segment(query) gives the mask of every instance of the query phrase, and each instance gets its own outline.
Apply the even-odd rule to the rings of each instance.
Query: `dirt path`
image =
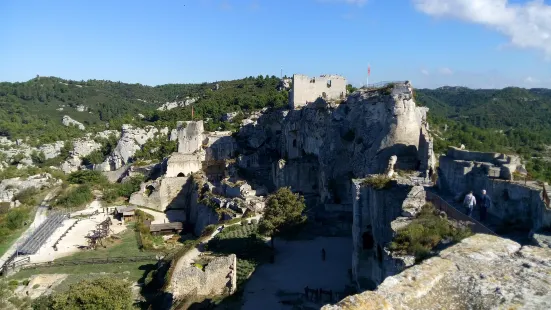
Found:
[[[276,239],[275,245],[277,253],[274,264],[264,264],[257,268],[245,286],[243,310],[268,310],[291,309],[291,307],[282,304],[283,295],[294,296],[300,296],[306,286],[312,289],[332,290],[336,292],[342,292],[347,284],[351,284],[348,270],[351,266],[352,238],[336,237],[319,237],[312,240],[285,241]],[[326,260],[322,260],[321,249],[326,249]]]
[[[25,242],[32,234],[45,220],[47,216],[47,211],[51,200],[57,192],[57,188],[48,193],[38,207],[33,221],[28,227],[26,231],[22,234],[2,256],[0,259],[0,266],[3,265],[6,260],[16,252],[18,246]]]

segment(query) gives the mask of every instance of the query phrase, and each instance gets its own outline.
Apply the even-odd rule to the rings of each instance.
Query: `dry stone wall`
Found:
[[[511,172],[521,168],[520,161],[517,157],[494,153],[471,152],[455,148],[451,148],[446,156],[441,156],[438,172],[438,185],[441,190],[449,192],[460,202],[466,193],[471,190],[478,196],[484,188],[492,199],[493,204],[489,208],[488,212],[505,222],[514,222],[534,231],[551,228],[551,208],[545,203],[545,195],[542,187],[527,185],[509,180]]]
[[[180,270],[175,270],[171,280],[171,290],[174,300],[178,300],[190,295],[199,296],[213,296],[227,294],[232,294],[237,289],[237,274],[236,255],[232,254],[228,256],[212,258],[204,268],[204,270],[192,265],[186,266],[182,264],[184,268]]]

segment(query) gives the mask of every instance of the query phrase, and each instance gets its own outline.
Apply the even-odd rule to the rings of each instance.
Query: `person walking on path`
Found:
[[[488,195],[487,194],[486,190],[482,190],[482,194],[480,208],[480,219],[481,221],[485,221],[487,216],[487,212],[490,207],[492,202],[490,196]]]
[[[476,199],[474,196],[472,191],[470,191],[465,197],[463,204],[467,210],[467,214],[470,218],[472,215],[473,210],[476,205]]]

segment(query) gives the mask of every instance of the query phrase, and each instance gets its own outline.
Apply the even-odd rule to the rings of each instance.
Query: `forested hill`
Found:
[[[551,140],[551,89],[541,89],[505,88],[500,90],[488,89],[470,89],[462,87],[443,87],[436,89],[416,89],[416,103],[429,107],[429,122],[435,135],[435,148],[437,152],[442,153],[448,145],[456,145],[465,144],[468,150],[495,151],[520,154],[528,160],[527,165],[535,176],[551,180],[551,165],[547,159],[551,156],[550,152]]]
[[[215,119],[209,126],[218,126],[217,121],[223,113],[235,111],[262,108],[268,106],[281,106],[287,102],[287,92],[277,90],[279,79],[274,76],[267,77],[258,76],[239,80],[197,84],[170,84],[152,87],[143,85],[99,80],[73,81],[52,77],[38,77],[23,83],[0,83],[0,136],[6,136],[12,139],[29,137],[34,141],[44,143],[76,137],[83,134],[79,129],[62,126],[61,120],[64,115],[68,115],[88,127],[87,131],[106,129],[106,123],[110,123],[112,128],[126,122],[133,122],[139,113],[146,116],[145,122],[161,124],[171,124],[178,120],[191,119],[190,107],[161,112],[155,110],[164,103],[184,100],[187,97],[199,99],[196,106],[196,116]],[[76,110],[78,105],[84,105],[88,110],[83,113]]]

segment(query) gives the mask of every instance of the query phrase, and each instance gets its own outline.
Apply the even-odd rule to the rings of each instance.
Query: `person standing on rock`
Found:
[[[472,191],[470,191],[465,197],[463,204],[467,210],[467,214],[470,218],[472,215],[473,210],[476,205],[476,199],[474,196]]]
[[[490,197],[487,193],[485,189],[483,189],[482,192],[481,202],[480,209],[480,219],[481,221],[485,221],[487,216],[487,212],[490,207],[492,202]]]

